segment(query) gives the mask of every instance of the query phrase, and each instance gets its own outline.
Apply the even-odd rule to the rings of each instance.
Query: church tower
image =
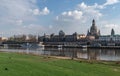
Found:
[[[91,29],[90,27],[90,31],[88,31],[87,36],[95,36],[96,40],[100,35],[100,30],[98,30],[94,19],[93,18]]]
[[[111,36],[114,36],[115,34],[115,32],[113,28],[111,31]]]

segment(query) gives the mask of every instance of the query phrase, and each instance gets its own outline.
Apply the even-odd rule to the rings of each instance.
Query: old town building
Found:
[[[80,34],[76,33],[76,32],[71,35],[65,35],[65,33],[61,30],[60,30],[58,35],[54,35],[54,33],[50,35],[43,34],[45,35],[41,37],[39,37],[39,41],[48,42],[74,42],[78,41],[85,40],[86,36],[85,34]]]
[[[100,30],[98,30],[94,19],[93,18],[91,29],[90,27],[90,32],[88,29],[87,36],[94,36],[96,40],[97,39],[98,39],[100,35]]]
[[[111,31],[111,35],[104,35],[99,37],[99,41],[112,41],[116,42],[120,41],[120,35],[115,35],[115,32],[113,28]]]

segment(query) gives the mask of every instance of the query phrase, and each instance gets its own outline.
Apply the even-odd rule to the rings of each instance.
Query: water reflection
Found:
[[[23,49],[19,48],[15,49],[11,48],[13,49],[0,49],[1,53],[2,51],[7,52],[15,52],[29,54],[41,55],[56,56],[71,57],[72,59],[75,58],[81,58],[91,60],[100,60],[115,61],[120,61],[120,50],[118,49],[86,49],[72,48],[63,48],[65,49],[59,48],[45,48],[44,50],[41,48],[32,49],[26,48],[28,49]]]
[[[25,48],[27,49],[23,48],[25,49],[21,48],[12,48],[10,49],[0,49],[0,52],[14,52],[19,53],[28,54],[39,55],[43,55],[44,53],[44,51],[40,48],[33,49]]]
[[[120,61],[120,50],[115,49],[117,50],[106,49],[87,49],[87,50],[76,48],[69,48],[59,49],[51,48],[47,48],[43,51],[46,51],[43,53],[48,54],[49,52],[49,55],[58,56],[62,56],[74,58],[81,58],[91,60],[101,60],[116,61]]]

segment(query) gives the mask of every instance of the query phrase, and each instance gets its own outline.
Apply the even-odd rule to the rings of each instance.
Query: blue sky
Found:
[[[58,34],[59,30],[63,30],[66,34],[71,34],[75,32],[82,34],[82,33],[86,34],[88,29],[90,28],[92,19],[95,19],[96,21],[96,25],[100,30],[102,35],[109,34],[110,34],[111,29],[114,28],[116,33],[116,34],[120,34],[120,30],[119,32],[120,26],[120,13],[120,0],[0,0],[0,35],[3,36],[11,36],[15,34],[30,34],[43,35],[44,33],[49,34],[53,33]]]

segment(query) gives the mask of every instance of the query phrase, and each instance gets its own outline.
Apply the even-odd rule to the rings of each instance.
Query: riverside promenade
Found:
[[[89,46],[85,45],[81,46],[80,44],[80,46],[76,45],[45,45],[45,48],[86,48],[90,49],[88,48],[101,49],[120,49],[120,46]]]

